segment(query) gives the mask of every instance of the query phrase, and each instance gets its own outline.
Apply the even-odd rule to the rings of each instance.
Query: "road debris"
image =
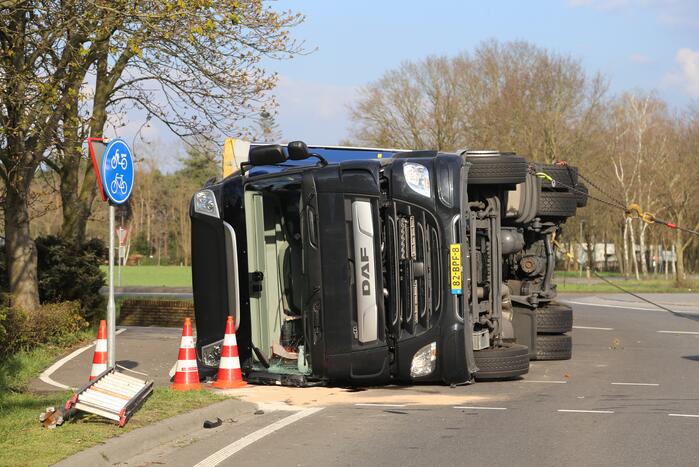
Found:
[[[208,429],[215,428],[221,426],[223,422],[220,418],[215,418],[217,419],[213,421],[209,420],[205,420],[203,424],[203,428]]]
[[[39,420],[42,424],[44,428],[53,429],[63,424],[64,422],[63,410],[60,407],[57,411],[55,407],[47,407],[45,412],[42,412],[39,416]]]

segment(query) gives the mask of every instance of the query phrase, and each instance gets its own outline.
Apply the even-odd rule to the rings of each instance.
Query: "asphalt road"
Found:
[[[607,303],[598,299],[574,299],[573,360],[558,362],[532,362],[530,373],[517,382],[483,383],[454,388],[439,386],[397,387],[354,392],[336,388],[313,390],[268,388],[275,393],[252,387],[246,395],[263,393],[270,397],[261,414],[255,415],[252,409],[231,415],[222,409],[223,426],[205,431],[198,422],[187,435],[160,444],[155,448],[117,460],[132,465],[162,464],[171,465],[267,465],[278,466],[303,465],[527,465],[535,466],[588,465],[697,465],[699,461],[699,325],[697,307],[684,306],[682,315],[648,309],[645,305],[620,302]],[[71,465],[87,465],[89,457],[69,459]],[[112,457],[108,445],[103,450],[102,460]],[[269,404],[276,397],[287,403]]]

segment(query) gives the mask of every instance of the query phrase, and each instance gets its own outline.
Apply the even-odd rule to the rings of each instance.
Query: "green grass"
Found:
[[[28,351],[20,351],[0,362],[0,414],[2,410],[3,395],[8,392],[20,392],[25,391],[30,380],[39,374],[62,355],[68,353],[67,349],[73,346],[83,345],[95,339],[97,329],[91,328],[80,332],[66,339],[63,346],[57,346],[43,345]]]
[[[555,277],[559,278],[568,277],[576,278],[580,277],[580,273],[578,270],[574,271],[555,270]],[[597,273],[604,277],[620,277],[620,274],[618,272],[600,271]],[[586,277],[586,272],[587,271],[583,270],[582,275],[583,278]]]
[[[639,293],[690,293],[699,291],[699,283],[696,281],[690,281],[686,284],[682,286],[678,286],[674,280],[657,279],[635,280],[630,279],[628,280],[614,280],[613,283],[618,285],[627,291]],[[559,292],[582,293],[622,293],[620,289],[609,284],[601,282],[593,277],[592,283],[580,282],[573,283],[569,282],[564,282],[562,278],[554,279]]]
[[[165,287],[191,287],[191,266],[123,266],[121,269],[121,286]],[[114,274],[115,287],[117,285],[118,269],[119,268],[115,267]],[[108,275],[108,270],[107,266],[101,266],[101,269]]]
[[[226,396],[219,396],[207,391],[174,392],[164,388],[158,388],[139,411],[131,418],[123,429],[103,418],[91,415],[83,415],[52,430],[44,429],[38,421],[39,414],[49,406],[59,406],[64,404],[71,392],[40,396],[26,393],[12,393],[2,396],[3,406],[0,416],[0,466],[38,466],[51,465],[75,453],[101,443],[107,439],[175,415],[223,400]]]
[[[45,346],[19,353],[0,364],[0,466],[39,466],[50,465],[75,453],[131,430],[149,425],[160,420],[223,400],[225,396],[219,396],[206,391],[174,392],[167,389],[156,389],[144,405],[131,419],[123,429],[99,417],[83,414],[53,430],[44,429],[38,421],[38,415],[50,406],[62,406],[70,396],[70,392],[54,393],[43,395],[26,392],[28,382],[61,355],[67,352],[65,348]]]

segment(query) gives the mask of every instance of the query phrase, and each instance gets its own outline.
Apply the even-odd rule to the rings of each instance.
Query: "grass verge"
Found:
[[[191,267],[187,266],[123,266],[121,269],[121,286],[166,287],[191,287],[192,283],[191,278]],[[118,268],[115,268],[115,285],[117,284]],[[108,274],[108,266],[100,266],[103,271]]]
[[[627,291],[637,293],[690,293],[699,291],[699,281],[689,281],[685,284],[679,285],[673,280],[656,279],[638,280],[614,280],[613,282]],[[555,279],[558,292],[579,293],[622,293],[620,289],[608,283],[602,282],[597,279],[592,279],[590,283],[582,282],[565,282],[563,278]]]
[[[19,353],[0,365],[0,466],[39,466],[50,465],[77,452],[103,442],[107,439],[166,418],[220,401],[226,398],[206,391],[174,392],[167,389],[156,389],[144,405],[131,419],[123,429],[99,417],[84,414],[54,430],[44,429],[38,421],[38,416],[46,407],[63,405],[72,393],[66,392],[46,394],[35,394],[26,392],[28,382],[65,352],[66,348],[52,347],[40,347],[33,350]]]

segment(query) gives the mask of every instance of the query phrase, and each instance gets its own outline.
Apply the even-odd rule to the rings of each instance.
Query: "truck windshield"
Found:
[[[244,197],[248,254],[248,269],[250,273],[250,304],[252,343],[265,358],[256,357],[255,369],[276,373],[297,373],[307,374],[310,367],[308,356],[304,353],[303,280],[302,270],[303,254],[300,223],[301,175],[280,175],[273,178],[249,182],[246,186]]]

